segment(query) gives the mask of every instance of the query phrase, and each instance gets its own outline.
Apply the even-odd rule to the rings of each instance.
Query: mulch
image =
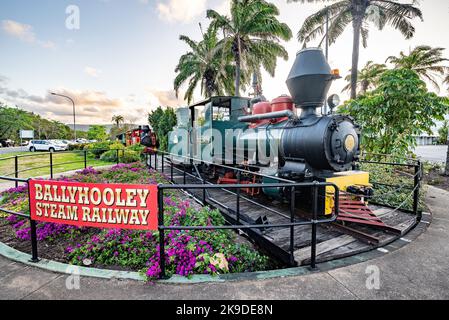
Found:
[[[431,169],[423,178],[423,182],[430,185],[449,191],[449,176],[442,174],[440,170],[436,169]]]

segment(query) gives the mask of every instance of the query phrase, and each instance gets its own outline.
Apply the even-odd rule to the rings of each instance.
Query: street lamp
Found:
[[[75,142],[76,140],[76,130],[75,113],[75,103],[73,99],[68,96],[51,92],[51,95],[63,97],[69,99],[71,101],[73,108],[73,123],[74,137]]]

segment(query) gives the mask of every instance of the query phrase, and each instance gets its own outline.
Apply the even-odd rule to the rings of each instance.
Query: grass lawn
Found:
[[[32,152],[17,152],[13,153],[5,154],[0,155],[0,175],[14,176],[15,158],[7,159],[10,157],[19,155],[18,161],[19,167],[19,171],[28,170],[19,173],[19,177],[23,178],[45,176],[50,175],[50,156],[48,153],[40,152],[30,153]],[[84,168],[84,157],[83,152],[55,152],[53,155],[53,174]],[[87,162],[87,166],[100,166],[113,164],[114,163],[99,160],[88,154]]]

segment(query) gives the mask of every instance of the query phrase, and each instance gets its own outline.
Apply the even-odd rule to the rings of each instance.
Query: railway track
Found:
[[[196,189],[183,191],[199,203],[219,210],[229,224],[241,225],[260,224],[277,224],[290,223],[290,209],[288,204],[262,197],[252,197],[240,191],[240,199],[237,205],[237,192],[223,188],[206,190]],[[342,227],[338,225],[323,224],[317,226],[317,262],[322,262],[353,255],[385,245],[401,236],[390,234],[386,232],[365,227]],[[293,237],[293,258],[290,252],[290,227],[278,228],[252,228],[239,230],[243,233],[273,258],[283,264],[289,266],[310,264],[311,240],[312,227],[308,225],[301,225],[294,228]],[[173,184],[215,184],[208,180],[195,168],[185,168],[185,175],[182,167],[173,166]],[[401,234],[406,233],[416,221],[398,211],[396,217],[388,217],[390,223],[403,230]],[[171,164],[167,158],[164,162],[164,167],[159,156],[156,165],[153,158],[152,167],[171,176]],[[297,210],[294,222],[306,221]],[[385,209],[373,207],[373,211]]]

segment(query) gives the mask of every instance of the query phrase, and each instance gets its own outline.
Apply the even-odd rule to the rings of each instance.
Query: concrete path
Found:
[[[429,186],[427,202],[433,215],[433,221],[426,232],[404,247],[381,257],[365,262],[325,272],[319,272],[297,277],[292,277],[264,280],[256,280],[236,282],[189,284],[155,284],[151,285],[131,280],[122,281],[81,277],[79,289],[68,289],[66,285],[71,280],[68,276],[45,271],[15,263],[0,256],[0,299],[389,299],[449,299],[449,193]],[[379,277],[377,282],[375,276],[378,272]]]
[[[28,151],[28,148],[26,146],[22,146],[20,147],[10,147],[4,148],[0,147],[0,154],[5,154],[17,152],[23,152]]]

